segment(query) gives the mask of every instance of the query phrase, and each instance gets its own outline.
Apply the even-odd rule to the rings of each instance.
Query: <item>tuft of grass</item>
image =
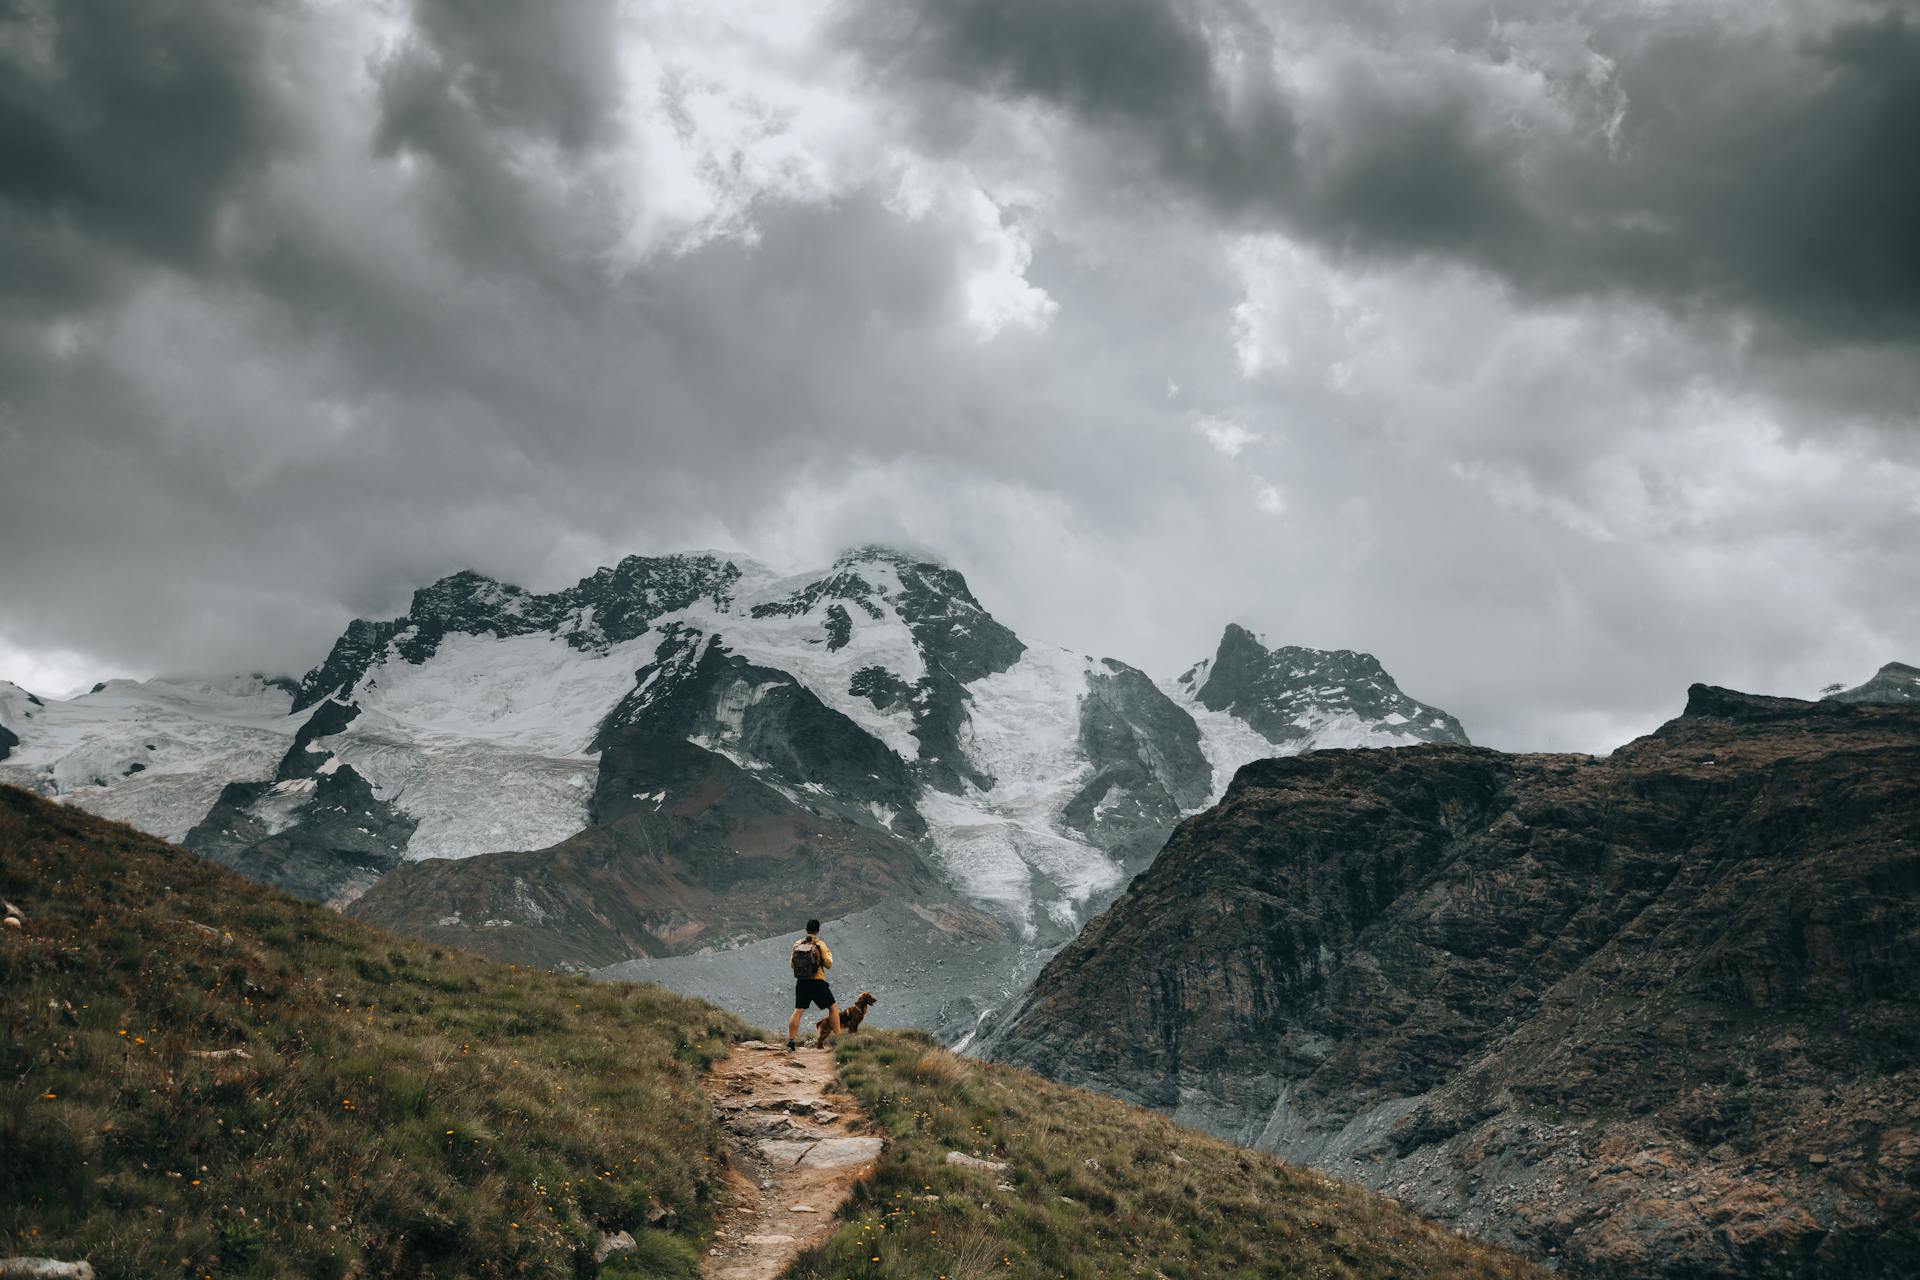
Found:
[[[691,1280],[699,1274],[699,1251],[685,1239],[662,1231],[648,1229],[635,1232],[635,1246],[629,1250],[622,1250],[608,1258],[600,1273],[601,1280]]]
[[[749,1029],[728,1014],[655,988],[528,971],[405,940],[281,894],[130,829],[0,786],[0,895],[26,909],[28,924],[0,941],[0,1253],[87,1258],[102,1278],[167,1276],[478,1277],[691,1277],[723,1188],[724,1142],[697,1077]],[[596,1269],[591,1253],[599,1232],[626,1229],[640,1246]]]
[[[1224,1280],[1247,1277],[1347,1280],[1542,1280],[1546,1273],[1517,1255],[1461,1237],[1366,1190],[1181,1127],[1157,1113],[1053,1083],[1013,1067],[956,1057],[917,1032],[881,1031],[836,1041],[840,1076],[892,1141],[874,1176],[859,1185],[833,1238],[800,1258],[789,1274],[799,1280],[977,1280],[1012,1276],[1030,1280]],[[1007,1165],[1005,1172],[946,1164],[951,1150]]]
[[[946,1049],[935,1047],[927,1050],[915,1060],[912,1070],[914,1079],[927,1084],[948,1088],[953,1088],[959,1085],[969,1073],[968,1061]]]

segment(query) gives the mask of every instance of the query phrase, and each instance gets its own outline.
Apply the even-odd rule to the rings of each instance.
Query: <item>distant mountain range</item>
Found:
[[[866,547],[817,572],[782,577],[744,558],[704,552],[628,559],[546,595],[465,571],[418,590],[401,618],[354,621],[305,678],[115,681],[63,702],[0,683],[0,779],[141,827],[263,880],[378,922],[503,958],[567,967],[615,966],[761,1013],[779,1000],[780,940],[810,914],[836,921],[846,982],[897,986],[887,1017],[963,1037],[1153,858],[1179,818],[1209,805],[1247,760],[1326,747],[1467,741],[1455,718],[1404,695],[1370,654],[1266,646],[1240,626],[1227,626],[1216,654],[1164,683],[1127,664],[1023,639],[992,616],[953,569],[887,548]]]

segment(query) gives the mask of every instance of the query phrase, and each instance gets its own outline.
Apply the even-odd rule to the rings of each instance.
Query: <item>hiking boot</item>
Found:
[[[791,1053],[796,1051],[798,1046],[795,1040],[790,1038],[787,1042],[787,1050]]]

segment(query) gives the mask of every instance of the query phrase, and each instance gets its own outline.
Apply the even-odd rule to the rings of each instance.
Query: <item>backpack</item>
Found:
[[[817,946],[809,940],[794,949],[791,955],[791,964],[795,978],[803,980],[816,978],[821,971],[821,962]]]

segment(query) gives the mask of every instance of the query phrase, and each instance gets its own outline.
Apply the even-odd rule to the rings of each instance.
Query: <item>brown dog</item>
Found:
[[[841,1031],[849,1033],[856,1031],[864,1020],[868,1008],[878,1002],[870,992],[862,992],[853,1004],[840,1012]],[[817,1048],[824,1048],[830,1035],[830,1018],[822,1018],[817,1025],[818,1033]]]

